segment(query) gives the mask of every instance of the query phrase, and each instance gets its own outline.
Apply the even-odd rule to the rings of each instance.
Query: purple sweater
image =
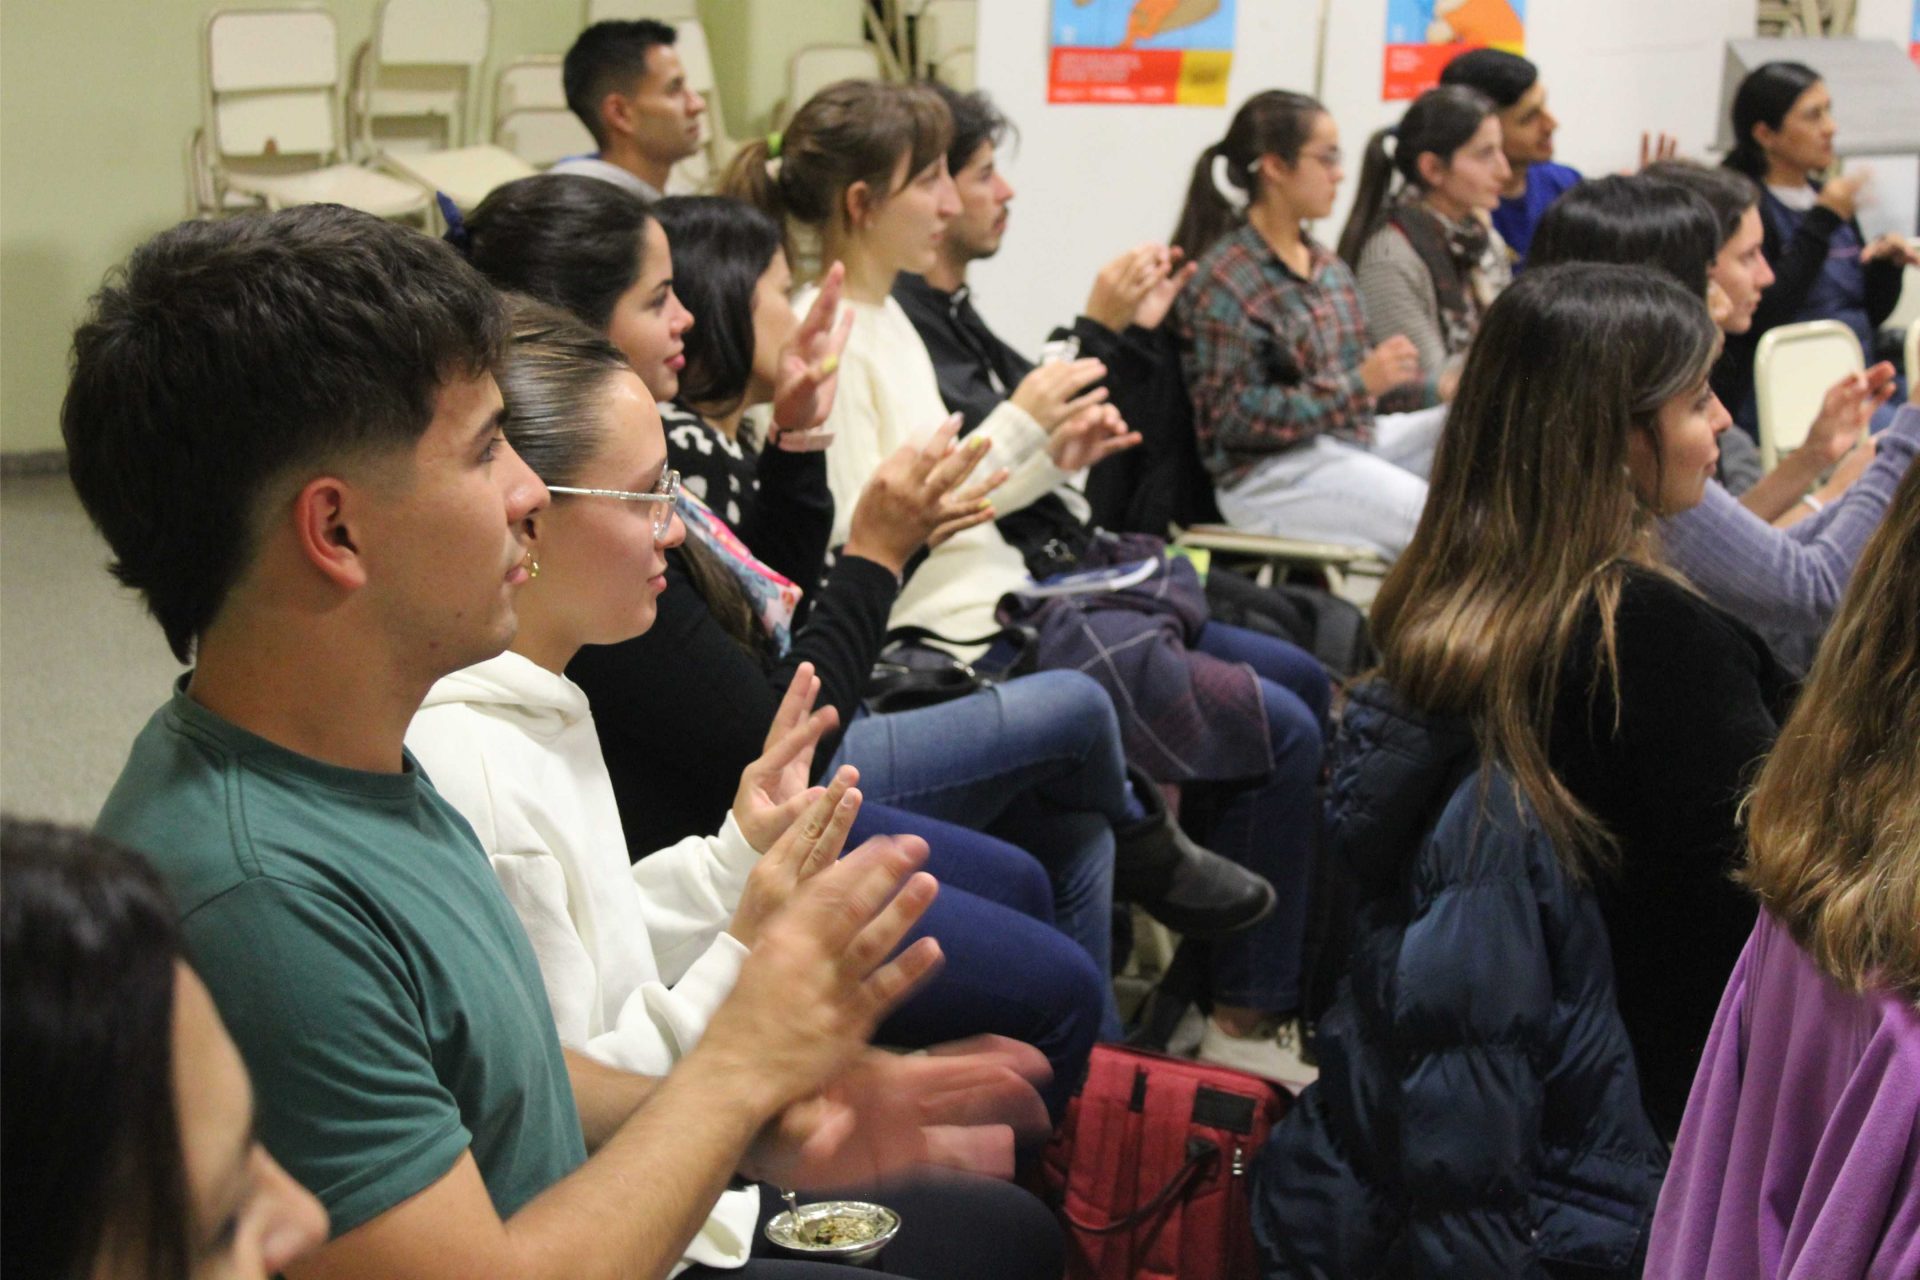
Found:
[[[1818,969],[1779,922],[1763,911],[1728,985],[1697,1074],[1654,1220],[1645,1275],[1651,1280],[1840,1280],[1920,1277],[1920,1011],[1888,993],[1852,994]]]
[[[1761,632],[1784,661],[1804,671],[1840,600],[1865,542],[1878,525],[1892,495],[1920,447],[1920,407],[1903,405],[1890,427],[1875,437],[1878,454],[1857,482],[1822,511],[1786,529],[1776,529],[1746,509],[1718,483],[1710,480],[1701,504],[1660,522],[1667,560],[1687,576],[1707,598]]]

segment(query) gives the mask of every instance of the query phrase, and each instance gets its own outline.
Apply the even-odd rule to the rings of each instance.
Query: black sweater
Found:
[[[1616,617],[1619,705],[1606,681],[1593,689],[1594,651],[1599,635],[1597,612],[1577,632],[1562,671],[1548,749],[1554,773],[1619,839],[1617,872],[1597,884],[1614,955],[1619,1005],[1637,1056],[1645,1103],[1657,1127],[1670,1138],[1675,1132],[1724,986],[1755,919],[1754,901],[1728,878],[1743,853],[1737,807],[1772,742],[1793,689],[1762,640],[1749,628],[1673,581],[1638,569],[1630,571]]]
[[[689,836],[717,831],[733,799],[741,770],[759,754],[783,693],[799,663],[811,660],[823,684],[817,704],[835,706],[844,727],[859,703],[900,585],[889,569],[859,557],[841,557],[796,623],[791,651],[778,661],[764,649],[749,651],[722,629],[690,575],[682,551],[668,552],[667,590],[660,596],[656,623],[646,634],[621,644],[583,648],[566,671],[588,694],[631,854],[637,857]],[[687,434],[687,414],[667,407],[671,461],[685,475],[699,475],[709,495],[727,493],[725,474],[750,466],[754,477],[734,496],[741,518],[734,530],[764,563],[805,586],[817,581],[834,517],[822,453],[700,451]],[[837,734],[815,752],[816,777],[833,751]]]

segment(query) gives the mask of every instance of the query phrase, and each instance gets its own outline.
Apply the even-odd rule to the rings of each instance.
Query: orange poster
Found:
[[[1526,0],[1387,0],[1387,31],[1383,77],[1384,100],[1409,100],[1437,83],[1440,72],[1453,57],[1469,48],[1490,46],[1516,53],[1524,52]]]
[[[1225,105],[1232,56],[1236,0],[1052,0],[1048,102],[1082,104]]]

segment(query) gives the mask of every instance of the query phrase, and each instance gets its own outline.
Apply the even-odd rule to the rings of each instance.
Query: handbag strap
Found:
[[[1207,1164],[1219,1157],[1219,1145],[1203,1137],[1194,1136],[1187,1140],[1187,1159],[1163,1187],[1148,1201],[1127,1215],[1102,1225],[1083,1222],[1063,1205],[1062,1216],[1075,1230],[1094,1235],[1107,1235],[1130,1229],[1155,1216],[1175,1199],[1183,1197]]]
[[[965,639],[951,638],[928,628],[916,625],[905,625],[887,630],[882,641],[882,651],[898,643],[926,644],[930,642],[962,648],[980,645],[989,645],[1012,634],[1019,639],[1018,632],[1011,628],[1003,627],[980,637]]]

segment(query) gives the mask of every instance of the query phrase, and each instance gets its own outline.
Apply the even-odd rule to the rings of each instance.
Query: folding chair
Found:
[[[1910,396],[1914,395],[1914,388],[1920,388],[1920,318],[1916,318],[1908,327],[1904,341],[1905,373]]]
[[[337,34],[332,14],[317,8],[216,10],[208,16],[205,31],[204,130],[214,195],[223,206],[230,191],[259,198],[272,208],[316,202],[340,203],[382,217],[424,220],[429,199],[416,186],[345,161],[339,101]]]
[[[561,58],[553,54],[519,58],[499,69],[495,83],[492,140],[537,168],[545,168],[565,158],[594,152],[593,136],[567,106],[563,83]]]
[[[697,0],[586,0],[584,7],[584,25],[590,25],[601,20],[651,18],[670,23],[699,18]]]
[[[491,26],[490,0],[382,0],[375,13],[373,35],[356,53],[348,98],[349,125],[362,160],[382,150],[452,148],[467,146],[473,136],[473,105],[480,68],[487,58]]]
[[[972,91],[976,85],[975,64],[975,49],[970,47],[953,50],[941,58],[932,71],[933,78],[955,90],[964,93]]]
[[[191,132],[185,153],[185,165],[189,195],[188,210],[190,218],[209,219],[263,207],[263,200],[232,190],[222,191],[217,182],[204,127],[197,127]]]
[[[921,75],[932,76],[945,59],[963,50],[972,50],[976,43],[978,0],[924,0],[915,23],[915,64]]]
[[[449,150],[422,152],[382,152],[381,161],[386,168],[429,193],[443,193],[463,212],[472,210],[496,187],[540,172],[534,166],[510,150],[494,145],[479,145]]]
[[[1275,568],[1300,567],[1316,570],[1325,577],[1329,591],[1349,599],[1347,575],[1357,574],[1375,577],[1384,576],[1388,565],[1369,549],[1350,545],[1271,536],[1246,532],[1223,524],[1198,524],[1170,531],[1171,544],[1261,562],[1255,580],[1263,585],[1272,585]]]
[[[811,45],[801,48],[789,58],[786,95],[774,115],[775,120],[783,123],[816,93],[826,87],[844,80],[869,80],[883,78],[882,60],[872,45],[862,44]]]
[[[1844,324],[1831,319],[1775,327],[1761,338],[1755,358],[1755,377],[1760,451],[1763,465],[1768,471],[1805,440],[1828,389],[1843,376],[1864,369],[1864,354],[1858,336]]]

